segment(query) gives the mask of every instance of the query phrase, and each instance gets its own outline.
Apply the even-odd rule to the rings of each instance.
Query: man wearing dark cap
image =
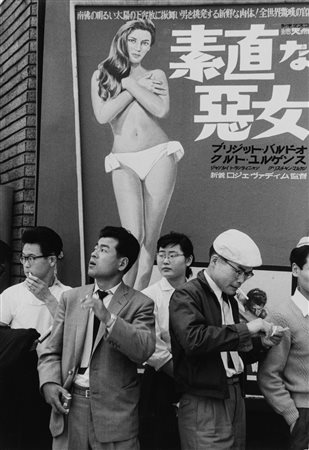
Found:
[[[266,351],[264,346],[269,347],[280,341],[283,331],[279,326],[274,334],[274,325],[259,318],[248,323],[239,323],[238,307],[234,295],[243,282],[253,276],[253,268],[262,264],[260,252],[253,240],[243,232],[236,230],[228,230],[218,235],[210,249],[210,260],[208,268],[198,273],[198,277],[175,290],[170,303],[170,329],[175,378],[181,393],[179,409],[179,427],[182,450],[202,449],[207,450],[245,450],[245,410],[242,385],[243,379],[244,365],[255,361]]]

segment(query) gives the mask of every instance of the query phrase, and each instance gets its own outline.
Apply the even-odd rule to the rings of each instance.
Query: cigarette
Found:
[[[247,300],[248,300],[248,297],[241,288],[239,288],[237,289],[237,293],[238,293],[242,296]]]
[[[275,326],[274,325],[271,335],[271,337],[276,334],[277,328],[279,327]]]

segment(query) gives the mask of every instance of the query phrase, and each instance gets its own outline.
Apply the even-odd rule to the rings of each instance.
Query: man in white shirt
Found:
[[[20,258],[26,278],[23,282],[10,287],[3,292],[0,297],[0,324],[8,325],[12,328],[34,328],[42,335],[48,331],[52,324],[54,315],[62,292],[71,288],[62,284],[57,278],[57,261],[63,258],[63,244],[59,235],[49,227],[37,226],[26,230],[22,236],[23,250]],[[41,350],[41,343],[37,348],[38,354]]]
[[[48,332],[52,325],[54,316],[61,294],[71,288],[62,284],[57,278],[57,261],[63,257],[63,245],[61,237],[53,230],[44,226],[37,226],[25,230],[22,236],[22,253],[20,258],[26,278],[23,282],[12,286],[3,291],[0,297],[0,325],[16,329],[35,329],[40,333],[41,337]],[[23,367],[17,368],[9,374],[7,382],[14,386],[10,391],[10,405],[9,409],[12,413],[13,424],[8,423],[8,427],[2,428],[3,433],[9,433],[10,425],[13,425],[13,439],[19,439],[14,448],[31,449],[45,449],[50,447],[51,439],[48,426],[50,410],[44,402],[39,391],[38,376],[36,367],[37,361],[35,352],[29,352],[29,357],[25,361]],[[46,340],[37,344],[36,349],[39,355],[46,344]],[[19,369],[24,374],[20,377]],[[16,375],[19,382],[14,382]],[[7,402],[2,402],[4,408]]]
[[[179,440],[177,427],[176,410],[175,404],[178,400],[175,390],[173,375],[173,366],[169,328],[169,301],[175,289],[183,284],[193,273],[190,267],[194,260],[193,247],[191,240],[185,235],[181,233],[172,232],[161,237],[157,243],[157,265],[162,277],[159,281],[144,289],[143,293],[152,299],[155,304],[154,310],[156,322],[156,350],[147,362],[142,380],[142,387],[140,407],[141,413],[140,440],[142,448],[149,450],[173,450],[179,448]]]
[[[278,346],[270,349],[264,361],[260,365],[258,375],[258,383],[266,399],[275,411],[283,416],[290,428],[291,443],[290,450],[303,450],[309,448],[309,237],[301,239],[296,248],[293,249],[290,255],[290,260],[293,276],[297,281],[297,287],[291,298],[281,299],[269,313],[271,320],[290,329],[284,335],[282,340]]]

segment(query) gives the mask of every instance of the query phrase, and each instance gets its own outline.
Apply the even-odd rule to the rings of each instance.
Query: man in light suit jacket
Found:
[[[53,449],[86,450],[90,448],[104,450],[138,450],[138,415],[139,383],[137,373],[137,366],[149,358],[155,348],[155,331],[152,300],[141,293],[125,285],[122,281],[123,276],[132,266],[138,257],[139,245],[134,236],[122,227],[106,227],[101,230],[99,239],[90,258],[88,273],[95,280],[94,284],[74,289],[63,294],[54,321],[53,329],[45,352],[41,355],[38,367],[40,379],[40,385],[46,400],[52,407],[50,428],[54,438]],[[71,406],[62,396],[72,395]],[[99,329],[95,337],[96,322]]]

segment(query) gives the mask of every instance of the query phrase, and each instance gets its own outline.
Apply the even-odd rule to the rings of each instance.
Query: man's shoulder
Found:
[[[154,283],[150,285],[146,288],[141,291],[143,294],[149,297],[155,301],[160,294],[162,294],[162,293],[164,289],[164,279],[161,278],[161,279]],[[165,286],[167,289],[167,283],[168,283],[165,279]]]
[[[67,286],[65,286],[66,290],[65,288],[63,294],[66,298],[71,299],[82,298],[91,292],[92,292],[93,288],[93,284],[89,284],[87,285],[81,286],[72,288]]]
[[[123,283],[122,287],[127,297],[131,302],[135,302],[141,304],[150,305],[148,304],[153,304],[153,300],[148,296],[142,292],[135,289]]]
[[[291,298],[286,298],[279,300],[281,301],[270,305],[266,305],[268,310],[267,318],[270,320],[280,323],[286,324],[287,323],[291,320],[295,313],[294,312],[293,302],[292,302]]]
[[[14,296],[22,291],[26,289],[24,282],[22,282],[11,286],[4,290],[1,294],[3,298],[8,297]]]

